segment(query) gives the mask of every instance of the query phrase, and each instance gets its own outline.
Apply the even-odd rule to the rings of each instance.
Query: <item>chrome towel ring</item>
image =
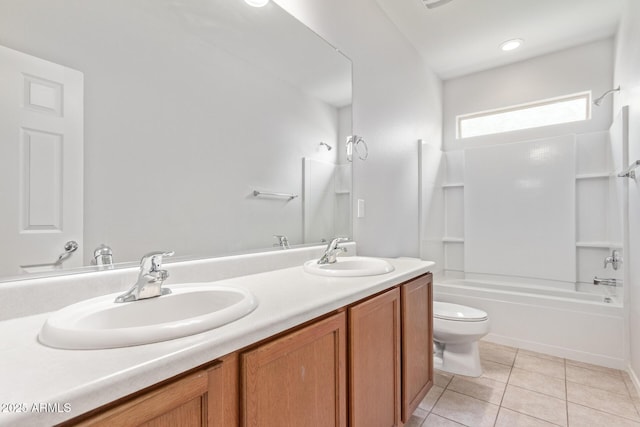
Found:
[[[366,160],[369,154],[368,147],[363,137],[356,135],[352,135],[347,138],[346,148],[347,152],[347,160],[351,162],[353,161],[353,153],[355,152],[360,160]]]

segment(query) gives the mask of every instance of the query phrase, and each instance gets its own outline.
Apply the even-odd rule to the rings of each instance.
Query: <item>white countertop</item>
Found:
[[[37,335],[48,313],[0,321],[0,426],[47,426],[67,420],[117,399],[238,350],[251,344],[376,293],[429,271],[434,263],[412,258],[386,259],[396,268],[393,272],[378,276],[339,278],[315,276],[304,272],[302,267],[294,267],[218,281],[218,284],[243,287],[251,291],[259,301],[257,309],[243,318],[221,327],[202,333],[178,339],[140,346],[102,350],[58,350],[38,344]],[[15,412],[16,408],[26,409],[23,413]],[[32,411],[42,407],[43,412]],[[49,404],[48,409],[39,404]]]

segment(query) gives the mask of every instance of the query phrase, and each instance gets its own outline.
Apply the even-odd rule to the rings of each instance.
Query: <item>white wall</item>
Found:
[[[629,158],[632,162],[640,158],[640,25],[640,2],[633,0],[626,0],[626,9],[622,14],[622,20],[617,40],[615,67],[615,85],[621,85],[621,92],[613,97],[614,113],[618,112],[622,106],[629,105]],[[637,377],[640,373],[640,288],[640,222],[640,179],[629,180],[629,246],[625,259],[625,263],[628,273],[626,286],[629,290],[630,365],[636,377],[636,385],[638,387]]]
[[[401,35],[380,9],[375,0],[276,0],[281,5],[352,59],[354,76],[353,99],[353,133],[364,136],[369,147],[369,158],[365,161],[354,160],[354,204],[359,199],[365,199],[365,218],[354,218],[354,234],[360,254],[379,256],[419,256],[419,213],[418,138],[440,147],[441,138],[442,108],[441,82],[422,61],[416,51]]]
[[[455,122],[456,116],[541,100],[591,90],[594,98],[612,88],[613,74],[614,43],[611,38],[599,41],[481,72],[446,81],[444,85],[444,121],[443,130],[445,150],[461,149],[465,147],[550,137],[572,133],[583,133],[608,130],[612,120],[610,99],[606,100],[600,108],[594,107],[592,111],[592,119],[586,122],[571,123],[535,129],[510,132],[498,135],[490,135],[456,140],[455,131]]]

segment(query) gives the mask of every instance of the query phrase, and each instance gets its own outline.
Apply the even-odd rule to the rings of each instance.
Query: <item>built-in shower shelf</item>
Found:
[[[594,173],[580,174],[576,175],[576,179],[578,180],[591,179],[597,179],[608,178],[612,175],[611,174],[607,172],[604,172],[600,173]]]
[[[464,187],[464,183],[449,183],[447,184],[443,184],[442,187],[445,188],[457,188]]]
[[[580,241],[576,243],[576,247],[583,248],[607,248],[605,249],[614,248],[622,248],[622,244],[618,242],[600,241]]]
[[[464,238],[448,237],[443,237],[442,241],[444,242],[442,243],[464,243]]]

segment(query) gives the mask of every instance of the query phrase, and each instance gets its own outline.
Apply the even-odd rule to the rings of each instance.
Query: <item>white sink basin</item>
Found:
[[[356,256],[350,256],[348,257],[338,257],[336,262],[331,264],[318,264],[316,260],[306,261],[303,267],[305,271],[309,273],[324,276],[347,277],[353,277],[377,275],[393,272],[395,268],[388,262],[382,259]]]
[[[245,316],[257,307],[258,302],[249,291],[239,288],[201,283],[194,283],[189,285],[166,286],[172,290],[171,294],[149,299],[123,303],[114,303],[115,299],[120,293],[103,296],[87,300],[68,306],[52,314],[43,326],[39,334],[39,341],[47,346],[66,349],[98,349],[122,347],[163,341],[195,334],[221,326]]]

